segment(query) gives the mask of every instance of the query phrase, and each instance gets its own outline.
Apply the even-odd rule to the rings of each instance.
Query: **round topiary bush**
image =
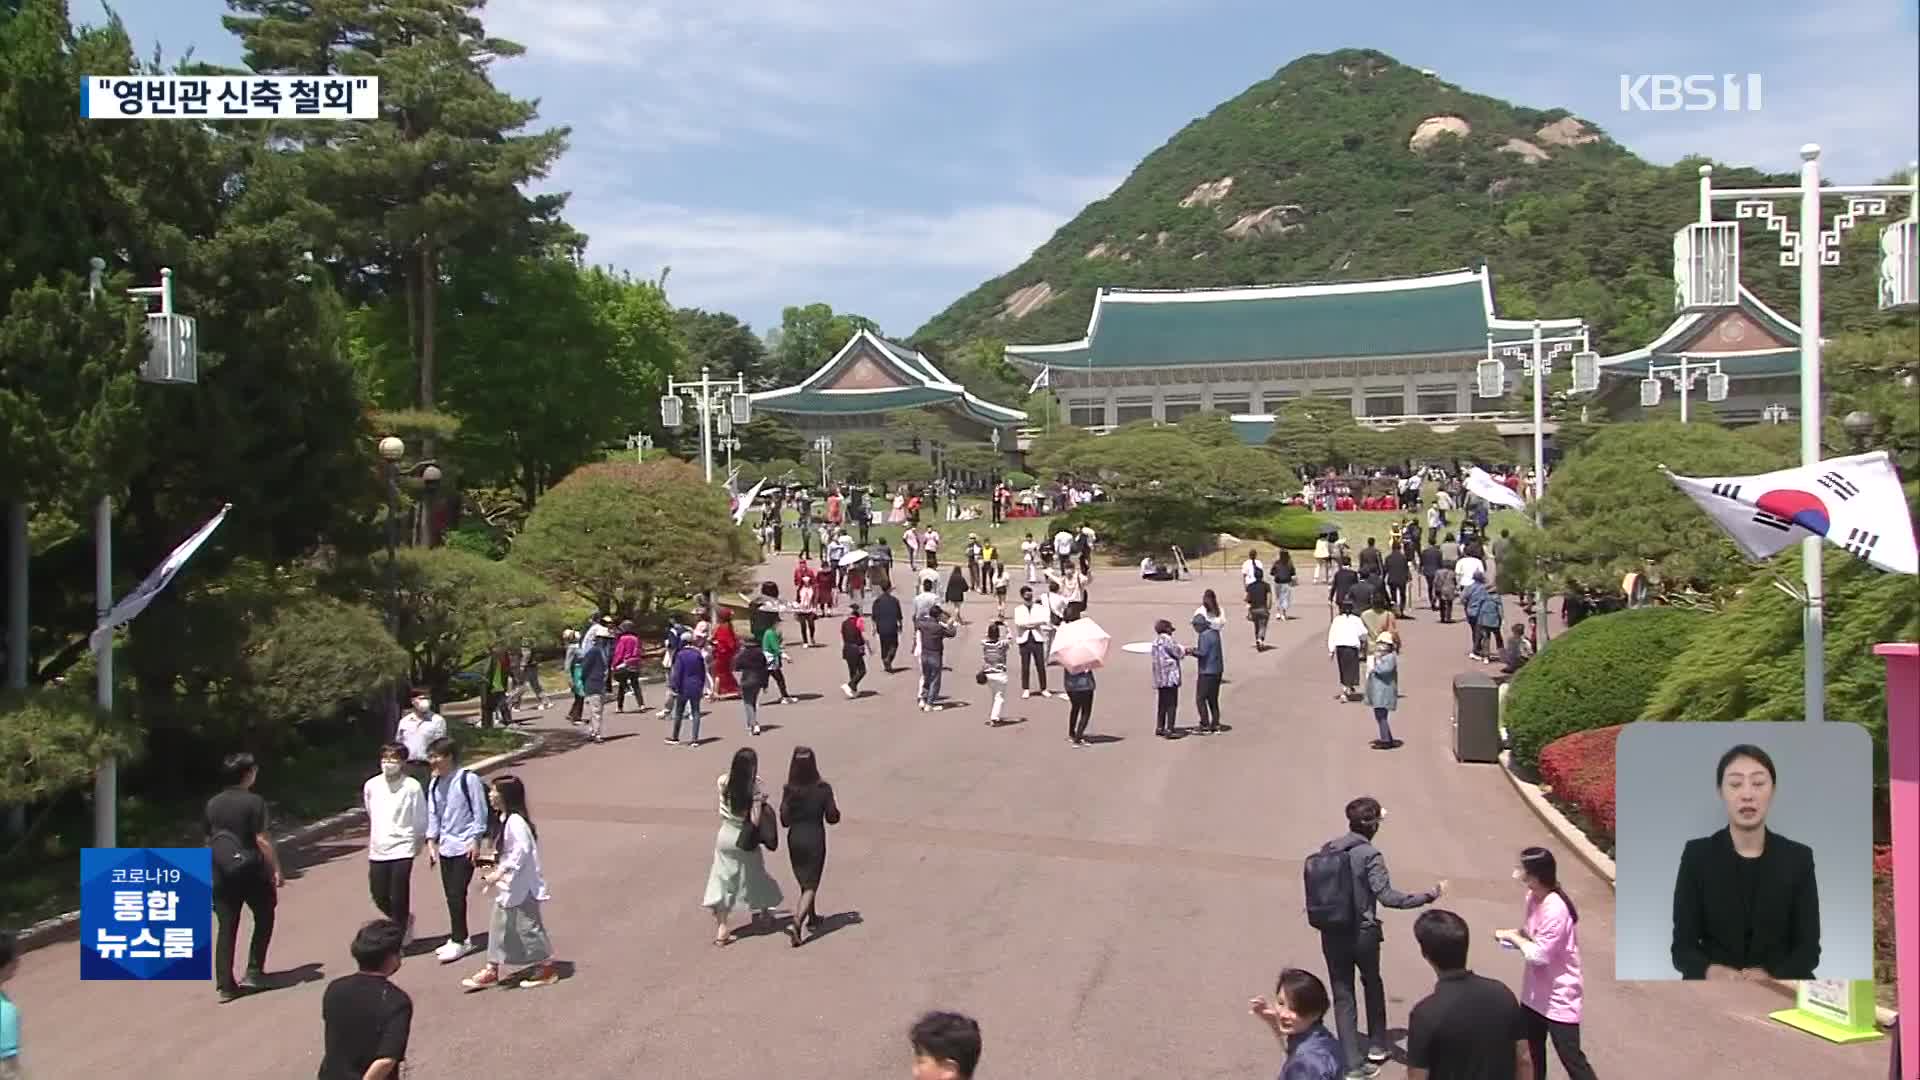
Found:
[[[1538,768],[1541,749],[1563,735],[1637,721],[1673,659],[1713,616],[1697,611],[1658,607],[1617,612],[1584,620],[1547,646],[1514,677],[1507,701],[1506,724],[1515,761],[1526,769]]]

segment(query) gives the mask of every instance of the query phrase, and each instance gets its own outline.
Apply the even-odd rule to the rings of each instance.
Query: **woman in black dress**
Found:
[[[839,823],[841,816],[831,786],[820,777],[813,749],[800,745],[794,751],[780,809],[780,820],[788,830],[788,847],[791,863],[801,894],[795,908],[789,931],[792,946],[797,947],[817,930],[816,896],[826,859],[826,825]]]

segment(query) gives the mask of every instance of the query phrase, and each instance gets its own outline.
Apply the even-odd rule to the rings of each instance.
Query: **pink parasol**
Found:
[[[1067,671],[1074,672],[1096,669],[1103,666],[1110,644],[1110,635],[1090,618],[1084,617],[1063,624],[1055,631],[1049,655],[1050,660],[1057,662]]]

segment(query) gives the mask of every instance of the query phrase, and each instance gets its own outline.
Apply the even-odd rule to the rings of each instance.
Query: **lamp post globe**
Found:
[[[386,462],[398,462],[405,452],[405,445],[402,439],[395,436],[388,436],[381,439],[378,445],[379,454]]]
[[[428,465],[421,471],[421,480],[430,487],[437,484],[442,478],[443,474],[441,469],[436,465]]]
[[[1842,427],[1850,438],[1858,445],[1863,445],[1874,429],[1874,419],[1871,414],[1861,410],[1852,410],[1842,419]]]

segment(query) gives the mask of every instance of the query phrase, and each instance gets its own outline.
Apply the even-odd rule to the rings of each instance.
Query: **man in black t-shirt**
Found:
[[[1421,914],[1413,929],[1422,953],[1439,977],[1433,992],[1415,1006],[1410,1014],[1407,1052],[1408,1080],[1513,1080],[1532,1075],[1524,1014],[1513,993],[1504,983],[1475,974],[1467,968],[1470,931],[1464,919],[1449,910],[1435,909]]]
[[[323,995],[324,1052],[317,1080],[397,1080],[405,1057],[413,1012],[412,999],[389,979],[401,966],[404,931],[401,925],[387,918],[366,923],[358,932],[350,948],[359,970],[330,982]]]
[[[267,803],[251,790],[259,772],[253,755],[242,752],[226,756],[221,775],[228,787],[207,802],[204,813],[204,827],[213,856],[212,900],[216,917],[214,972],[219,1000],[227,1002],[247,991],[264,989],[264,966],[274,927],[277,890],[284,882],[269,832]],[[253,924],[245,978],[237,983],[233,976],[233,954],[236,942],[240,912],[243,906],[252,914]]]

